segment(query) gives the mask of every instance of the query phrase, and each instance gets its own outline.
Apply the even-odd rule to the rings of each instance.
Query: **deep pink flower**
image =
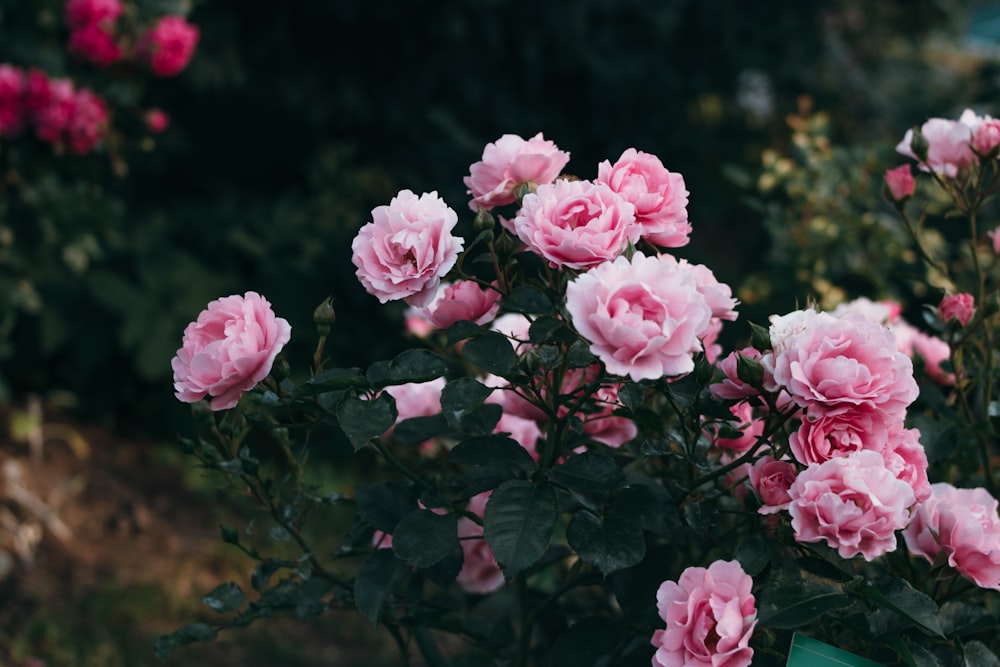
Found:
[[[974,298],[969,292],[943,296],[938,308],[940,319],[946,323],[955,320],[962,326],[967,325],[975,313],[975,303]]]
[[[691,230],[687,212],[688,194],[682,175],[667,171],[657,156],[628,148],[613,165],[608,161],[600,162],[596,182],[607,184],[611,189],[620,194],[635,207],[636,221],[641,227],[641,237],[657,245],[665,247],[681,247],[688,243]]]
[[[8,64],[0,64],[0,137],[10,138],[19,135],[24,129],[26,122],[26,111],[24,102],[26,83],[26,78],[22,69]]]
[[[102,98],[87,89],[80,89],[74,94],[72,114],[66,129],[66,137],[68,145],[71,151],[80,155],[90,152],[106,135],[108,126],[108,116],[106,106]]]
[[[590,350],[603,362],[609,373],[629,377],[635,381],[687,374],[694,369],[693,354],[701,349],[700,336],[704,334],[711,318],[711,309],[691,272],[668,255],[648,257],[636,252],[630,260],[624,257],[602,264],[571,281],[566,288],[566,307],[578,332],[591,343]]]
[[[499,309],[499,301],[500,293],[494,289],[481,287],[473,280],[461,280],[454,283],[442,284],[433,301],[423,308],[423,313],[431,324],[440,329],[445,329],[461,320],[467,320],[479,325],[483,325],[493,320]]]
[[[144,115],[143,119],[149,132],[153,134],[158,134],[164,132],[168,127],[170,123],[170,117],[167,113],[160,109],[149,109]]]
[[[161,17],[157,23],[143,35],[140,41],[140,52],[144,54],[154,74],[164,77],[176,76],[187,67],[193,55],[199,39],[200,33],[199,29],[185,20],[183,16],[169,15]]]
[[[268,300],[254,292],[247,292],[244,296],[234,295],[214,300],[184,331],[182,345],[171,362],[174,375],[174,386],[178,400],[190,403],[197,402],[207,395],[212,397],[210,408],[217,411],[232,408],[237,404],[243,392],[250,390],[269,374],[276,356],[290,339],[291,327],[285,319],[276,317]]]
[[[859,554],[869,561],[896,548],[895,531],[904,528],[910,520],[909,508],[916,502],[913,490],[885,466],[882,456],[877,452],[865,450],[829,460],[801,471],[789,489],[790,503],[788,507],[796,540],[802,542],[825,542],[847,560]]]
[[[68,79],[54,79],[32,78],[32,72],[29,76],[28,101],[29,109],[38,108],[32,115],[36,136],[43,141],[54,143],[62,141],[71,122],[76,108],[76,98],[73,83]]]
[[[613,259],[621,254],[630,242],[636,242],[641,228],[635,224],[635,207],[605,185],[582,181],[557,180],[554,184],[540,185],[536,192],[525,195],[521,208],[513,222],[516,234],[529,249],[547,260],[552,266],[583,270]]]
[[[660,617],[666,624],[665,629],[655,631],[650,643],[657,649],[652,661],[653,667],[749,667],[755,651],[748,645],[758,618],[752,591],[753,582],[737,561],[718,561],[712,562],[708,568],[690,567],[683,571],[678,582],[664,581],[657,591],[657,607]]]
[[[947,177],[954,178],[960,170],[968,166],[975,161],[976,157],[971,147],[972,129],[962,122],[933,117],[922,125],[920,132],[928,144],[928,150],[926,162],[919,159],[913,152],[911,146],[913,131],[908,129],[903,139],[896,147],[897,152],[918,161],[920,169],[934,172]]]
[[[772,514],[788,508],[791,498],[789,494],[789,489],[797,477],[798,470],[792,461],[774,459],[770,456],[763,456],[757,460],[749,470],[749,481],[763,504],[757,511],[761,514]]]
[[[434,192],[418,196],[409,190],[402,190],[391,201],[389,205],[376,207],[372,212],[373,221],[362,227],[352,243],[353,256],[352,261],[357,268],[356,275],[366,290],[382,303],[403,299],[412,305],[423,306],[432,300],[443,276],[452,268],[463,246],[463,239],[450,234],[457,223],[457,214]]]
[[[933,563],[942,550],[947,556],[949,565],[982,588],[1000,590],[1000,519],[998,515],[998,502],[984,488],[959,489],[945,482],[931,485],[932,494],[928,499],[916,506],[913,519],[903,534],[910,552],[922,556]]]
[[[105,28],[98,24],[88,24],[72,31],[67,49],[71,52],[76,54],[89,61],[102,67],[106,67],[121,59],[123,53],[121,47],[117,44],[113,35]]]
[[[915,182],[909,165],[901,165],[895,168],[887,170],[884,175],[885,183],[891,196],[894,201],[901,201],[911,196],[914,192],[915,186]]]
[[[460,543],[463,553],[463,564],[456,581],[464,591],[479,594],[486,594],[496,591],[504,585],[504,577],[492,551],[483,535],[483,527],[467,517],[460,517],[458,521],[458,537],[461,538]],[[485,508],[491,493],[486,492],[469,499],[467,510],[481,517],[484,516]]]
[[[64,9],[67,26],[73,31],[89,26],[98,26],[109,29],[123,12],[123,6],[120,0],[67,0]]]
[[[540,132],[527,141],[518,135],[506,134],[493,143],[487,144],[483,153],[482,160],[471,165],[470,175],[464,178],[464,182],[473,198],[469,207],[474,211],[480,208],[488,210],[498,206],[514,203],[516,199],[515,191],[521,184],[526,184],[533,189],[540,185],[552,183],[569,160],[569,153],[560,150],[553,142],[545,140]]]

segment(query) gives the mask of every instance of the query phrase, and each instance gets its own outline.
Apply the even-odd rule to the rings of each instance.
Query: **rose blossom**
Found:
[[[445,329],[461,320],[467,320],[479,325],[485,324],[495,317],[499,309],[500,293],[494,289],[481,287],[473,280],[461,280],[454,283],[443,284],[432,302],[423,308],[424,315],[436,328]]]
[[[982,156],[989,156],[1000,143],[1000,120],[996,119],[990,118],[979,125],[974,131],[972,143],[977,153]]]
[[[25,123],[25,109],[23,100],[26,82],[23,70],[8,64],[0,64],[0,137],[15,137],[23,130]]]
[[[463,552],[463,564],[456,581],[461,588],[469,593],[487,594],[495,591],[504,585],[504,576],[484,536],[483,527],[467,517],[458,518],[458,537],[471,539],[460,539],[460,545]],[[482,517],[491,492],[485,492],[470,499],[467,507],[468,511]]]
[[[852,314],[857,315],[881,325],[890,325],[898,321],[902,312],[902,306],[897,302],[890,300],[873,301],[866,297],[860,297],[851,301],[839,304],[830,312],[835,316],[842,317]]]
[[[943,322],[947,323],[953,320],[957,321],[962,326],[966,326],[976,312],[974,298],[970,293],[960,293],[943,297],[938,308],[940,318]]]
[[[105,28],[97,24],[88,24],[72,32],[67,48],[71,53],[77,54],[83,58],[105,68],[122,58],[122,50],[115,41],[114,36]]]
[[[972,129],[963,122],[939,118],[931,118],[920,127],[920,132],[927,144],[927,157],[925,163],[912,151],[913,130],[907,130],[903,139],[896,147],[897,152],[918,161],[920,169],[937,173],[952,178],[956,177],[960,170],[970,165],[976,158],[970,143],[972,139]]]
[[[918,387],[913,377],[911,360],[898,350],[893,333],[886,328],[856,316],[837,317],[820,312],[810,319],[802,331],[785,342],[785,349],[765,356],[765,365],[769,364],[775,383],[785,389],[797,404],[806,409],[812,417],[841,414],[855,410],[880,413],[888,421],[904,415],[906,407],[918,396]]]
[[[641,229],[635,223],[635,207],[606,185],[582,181],[559,180],[552,184],[540,185],[536,192],[527,194],[513,222],[516,234],[531,250],[547,260],[552,266],[583,270],[613,259],[621,254],[628,244],[637,241]]]
[[[902,165],[886,171],[884,177],[885,183],[893,201],[899,202],[909,197],[914,193],[915,185],[914,179],[909,165]]]
[[[890,427],[885,444],[880,451],[886,467],[899,479],[908,484],[913,491],[917,502],[922,502],[931,495],[931,486],[927,475],[928,461],[924,447],[920,441],[920,432],[916,429],[907,429],[901,422]]]
[[[440,396],[446,384],[445,378],[437,378],[431,381],[389,386],[384,390],[394,398],[397,410],[396,424],[406,419],[423,416],[432,416],[441,413]]]
[[[114,23],[123,11],[123,6],[120,0],[68,0],[64,7],[66,22],[71,30],[77,30],[87,26],[98,25],[102,27],[107,27]]]
[[[946,483],[938,483],[931,486],[932,495],[925,501],[916,506],[913,519],[903,534],[910,552],[922,556],[933,564],[942,550],[947,556],[949,565],[982,588],[1000,589],[1000,519],[997,514],[998,502],[984,488],[960,489]]]
[[[885,445],[890,425],[878,414],[858,410],[834,415],[829,415],[803,419],[799,429],[789,436],[790,451],[795,460],[804,465],[818,464],[838,456],[845,456],[856,451],[867,450],[880,451]]]
[[[357,268],[356,275],[367,291],[378,298],[381,303],[401,299],[412,305],[423,306],[432,300],[442,277],[453,267],[464,242],[462,238],[450,235],[457,222],[457,214],[434,192],[417,195],[405,188],[391,200],[390,204],[377,207],[371,212],[373,220],[361,228],[352,243],[353,256],[352,261]]]
[[[680,247],[688,244],[691,228],[687,213],[688,193],[682,176],[668,171],[656,156],[629,148],[623,152],[613,166],[607,159],[599,164],[596,182],[607,184],[611,189],[620,194],[635,207],[636,221],[641,226],[641,237],[657,245],[665,247]]]
[[[904,528],[910,520],[909,508],[915,503],[914,491],[886,468],[882,456],[877,452],[865,450],[829,460],[801,471],[789,489],[790,503],[788,507],[796,540],[802,542],[825,542],[847,560],[859,554],[869,561],[896,548],[895,531]]]
[[[86,154],[96,146],[106,134],[108,122],[107,110],[103,99],[87,89],[81,89],[75,93],[73,100],[73,107],[72,114],[66,129],[67,142],[71,151],[79,155]]]
[[[140,41],[140,50],[145,56],[154,74],[164,77],[175,76],[185,69],[193,56],[200,34],[199,29],[180,16],[170,15],[161,17],[157,23],[143,35]]]
[[[170,123],[170,117],[167,113],[160,109],[150,109],[144,114],[143,119],[149,132],[153,134],[158,134],[164,132],[168,127]]]
[[[515,134],[506,134],[493,143],[487,144],[483,153],[482,160],[471,165],[470,175],[462,179],[473,198],[469,206],[474,212],[479,208],[489,210],[497,206],[514,203],[516,199],[515,191],[519,185],[526,184],[533,186],[552,183],[569,160],[569,153],[560,150],[554,143],[543,138],[542,132],[527,140]]]
[[[761,515],[773,514],[781,510],[787,509],[791,499],[788,491],[795,480],[798,473],[796,466],[791,461],[777,460],[770,456],[765,455],[757,460],[749,469],[749,481],[762,502],[762,506],[757,510]]]
[[[749,667],[755,651],[748,645],[758,618],[752,591],[753,582],[737,561],[725,561],[717,560],[707,568],[689,567],[682,572],[678,582],[664,581],[657,590],[657,607],[659,615],[666,624],[665,629],[655,631],[650,642],[657,649],[652,661],[653,667]]]
[[[34,73],[30,73],[29,78],[27,99],[30,111],[37,109],[32,115],[36,136],[42,141],[53,143],[60,142],[72,119],[76,104],[75,93],[72,81],[68,79],[57,79],[33,78]],[[33,101],[33,93],[36,97]]]
[[[234,407],[244,391],[251,389],[268,375],[277,354],[290,339],[291,327],[285,319],[276,317],[268,300],[254,292],[247,292],[244,296],[234,295],[212,301],[184,331],[182,345],[171,362],[177,399],[191,403],[201,400],[207,395],[213,397],[209,407],[216,411]]]
[[[578,276],[566,287],[566,307],[578,332],[591,343],[590,350],[603,362],[609,373],[629,377],[635,381],[687,374],[694,369],[693,354],[701,349],[700,337],[705,331],[711,318],[711,308],[700,291],[694,276],[674,259],[661,256],[648,257],[636,252],[631,259],[619,257]]]

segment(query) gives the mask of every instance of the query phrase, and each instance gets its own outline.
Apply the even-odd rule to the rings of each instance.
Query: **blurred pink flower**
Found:
[[[200,36],[199,29],[185,20],[183,16],[169,15],[160,18],[155,25],[140,38],[139,50],[146,58],[154,74],[164,77],[175,76],[185,69],[192,58]]]
[[[975,149],[978,154],[985,157],[991,154],[1000,144],[1000,120],[991,118],[982,123],[975,129],[972,142]]]
[[[124,8],[120,0],[67,0],[64,7],[66,22],[72,32],[88,26],[99,26],[103,28],[109,28],[118,18],[122,13]]]
[[[149,109],[144,115],[143,119],[149,132],[153,134],[158,134],[164,132],[168,127],[170,123],[170,117],[167,113],[160,109]]]
[[[105,101],[88,89],[80,89],[74,94],[72,114],[66,129],[66,139],[71,151],[80,155],[90,152],[107,134],[108,122],[108,115]]]
[[[123,52],[121,48],[116,42],[114,36],[105,28],[98,24],[89,24],[76,29],[71,34],[67,49],[71,52],[78,55],[85,59],[102,67],[106,67],[121,59]]]
[[[19,135],[23,130],[26,124],[26,111],[24,101],[26,86],[26,78],[22,69],[8,64],[0,64],[0,136],[9,138]]]
[[[502,587],[504,583],[504,576],[483,534],[483,527],[468,517],[459,517],[458,522],[458,533],[463,554],[463,565],[456,580],[459,586],[467,592],[479,594],[488,594]],[[467,510],[481,517],[484,516],[486,505],[491,493],[486,492],[469,499]]]
[[[943,296],[938,308],[940,318],[943,322],[947,323],[953,320],[957,321],[961,326],[966,326],[976,312],[974,297],[969,292]]]
[[[937,173],[950,178],[957,176],[960,170],[970,165],[976,158],[971,146],[972,129],[963,122],[939,118],[932,118],[921,125],[920,132],[927,144],[927,153],[926,162],[920,159],[912,150],[913,130],[907,130],[903,139],[896,147],[897,152],[918,161],[920,169]]]
[[[901,165],[895,168],[887,170],[884,175],[885,183],[893,200],[898,202],[910,197],[914,192],[915,186],[915,182],[909,165]]]
[[[789,494],[789,489],[794,482],[798,473],[796,466],[791,461],[783,460],[776,460],[770,456],[763,456],[756,461],[749,470],[749,481],[763,504],[757,511],[761,514],[772,514],[788,508],[791,498]]]

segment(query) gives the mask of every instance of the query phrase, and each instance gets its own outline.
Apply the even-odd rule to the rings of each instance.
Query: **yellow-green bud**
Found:
[[[313,319],[317,327],[317,332],[320,337],[325,337],[329,335],[332,326],[336,320],[336,315],[333,306],[334,297],[330,296],[315,308],[313,315]]]

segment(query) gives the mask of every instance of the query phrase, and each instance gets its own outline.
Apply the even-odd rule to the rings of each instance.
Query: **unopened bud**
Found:
[[[759,389],[763,387],[764,371],[763,365],[758,360],[739,354],[737,357],[737,375],[740,380],[751,387]]]
[[[289,362],[283,356],[279,356],[276,360],[272,367],[271,374],[279,383],[288,378],[291,374],[291,370]]]
[[[313,320],[317,327],[317,332],[320,337],[325,337],[329,335],[332,326],[336,320],[336,315],[333,306],[334,297],[330,296],[314,309]]]
[[[478,233],[493,229],[495,225],[495,218],[490,212],[481,208],[476,213],[473,223],[474,230]]]
[[[766,352],[772,350],[772,343],[770,337],[769,329],[754,323],[750,323],[751,333],[751,346],[755,349],[761,352]]]

